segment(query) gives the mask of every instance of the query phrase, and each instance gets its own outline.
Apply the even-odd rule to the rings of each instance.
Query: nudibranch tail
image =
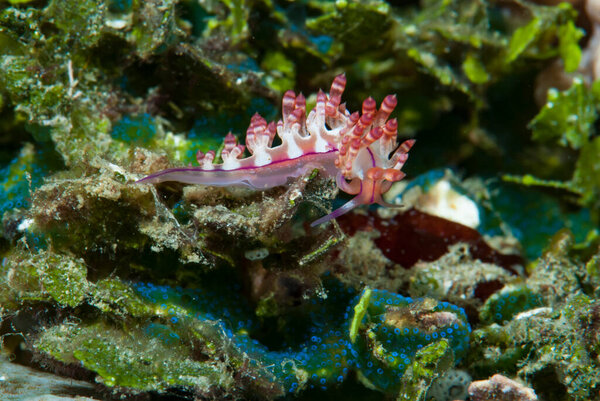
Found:
[[[356,196],[340,208],[312,223],[311,227],[338,217],[360,205],[376,203],[389,207],[381,195],[389,190],[393,182],[401,180],[405,175],[401,170],[415,141],[409,139],[398,147],[397,142],[398,120],[389,118],[397,104],[396,95],[387,95],[378,109],[374,99],[370,97],[363,102],[361,112],[350,113],[341,99],[346,85],[346,76],[342,74],[335,77],[328,94],[321,91],[317,94],[316,105],[307,115],[305,97],[290,90],[282,96],[282,120],[269,123],[257,113],[253,116],[246,133],[245,145],[238,144],[236,138],[230,132],[225,138],[223,148],[219,156],[223,163],[215,163],[217,156],[215,152],[197,153],[198,166],[167,169],[150,175],[137,182],[142,183],[157,183],[167,181],[216,186],[244,186],[256,189],[266,189],[286,184],[288,179],[298,177],[316,168],[322,170],[324,174],[336,178],[337,185],[343,191]],[[276,135],[280,138],[281,144],[272,146]],[[251,154],[244,158],[246,149]]]

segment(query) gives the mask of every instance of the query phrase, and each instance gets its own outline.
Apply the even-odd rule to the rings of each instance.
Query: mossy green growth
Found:
[[[63,99],[67,97],[67,89],[61,80],[55,80],[51,82],[46,82],[42,77],[43,67],[34,59],[27,56],[9,55],[0,56],[0,90],[5,91],[12,102],[19,105],[19,110],[26,113],[32,119],[41,117],[49,119],[60,113]]]
[[[46,16],[60,29],[69,35],[76,37],[79,45],[88,46],[94,44],[100,36],[100,32],[103,27],[105,8],[105,2],[102,0],[80,0],[76,1],[68,0],[52,0],[45,10]]]
[[[581,78],[576,78],[570,88],[562,92],[552,88],[548,92],[547,102],[540,111],[530,123],[533,139],[539,141],[550,141],[557,142],[564,146],[569,146],[574,149],[580,149],[594,132],[593,125],[598,116],[596,106],[600,100],[596,94],[600,89],[600,84],[595,86],[598,90],[590,90]]]
[[[544,308],[526,317],[514,319],[503,326],[492,324],[473,332],[471,344],[472,350],[468,358],[469,370],[481,375],[490,375],[500,370],[512,375],[516,375],[534,385],[535,392],[543,399],[555,400],[557,394],[563,394],[563,399],[582,401],[592,399],[600,386],[600,372],[597,368],[588,335],[596,330],[590,312],[598,309],[598,302],[583,294],[568,296],[564,303],[558,304],[551,308]],[[547,382],[548,373],[556,374],[556,381]]]
[[[470,81],[476,84],[482,84],[487,82],[490,78],[490,74],[486,70],[485,66],[482,62],[477,56],[470,52],[465,59],[462,66],[464,73]]]
[[[576,71],[580,63],[582,55],[582,51],[578,44],[580,40],[584,35],[583,29],[576,27],[574,20],[569,20],[564,24],[558,27],[559,51],[561,57],[564,63],[565,71],[568,72],[572,72]]]
[[[380,34],[389,29],[392,23],[389,4],[383,1],[376,0],[367,2],[335,1],[335,8],[325,6],[326,13],[321,16],[308,20],[306,24],[307,28],[317,34],[332,36],[344,44],[344,52],[349,54],[356,53],[361,53],[377,46],[381,40]]]
[[[577,44],[583,32],[574,25],[577,14],[573,7],[565,3],[555,7],[536,5],[530,2],[519,2],[522,12],[519,17],[511,20],[499,21],[496,9],[488,2],[473,0],[432,0],[423,2],[417,12],[399,12],[392,25],[391,34],[395,50],[405,54],[412,60],[420,71],[431,76],[450,89],[458,91],[469,97],[478,109],[486,104],[482,89],[500,78],[517,70],[525,59],[548,59],[561,56],[569,68],[578,64],[581,52]]]
[[[181,343],[166,344],[158,338],[153,338],[138,327],[116,327],[105,322],[98,322],[83,326],[64,324],[47,329],[33,345],[36,350],[47,354],[62,362],[69,363],[80,362],[84,367],[97,372],[99,381],[110,387],[118,386],[145,391],[163,391],[171,387],[184,386],[193,388],[200,393],[228,387],[233,381],[228,372],[217,362],[202,362],[191,359],[189,348]]]
[[[175,7],[177,1],[169,0],[154,0],[150,1],[139,1],[134,2],[134,8],[133,12],[136,17],[135,23],[131,31],[131,36],[134,40],[137,50],[141,57],[147,57],[153,54],[159,53],[167,49],[167,44],[174,42],[177,31]]]
[[[313,250],[311,250],[300,258],[298,265],[302,267],[305,266],[309,266],[316,261],[323,257],[332,249],[343,240],[340,236],[332,235],[324,241],[316,246]]]
[[[47,251],[40,251],[32,255],[27,251],[21,252],[15,251],[7,256],[0,270],[7,279],[7,284],[0,293],[0,300],[7,309],[18,308],[19,304],[28,301],[54,301],[61,306],[75,307],[82,303],[88,292],[90,285],[86,279],[87,269],[83,260],[66,255],[57,254]]]
[[[595,137],[590,141],[583,145],[578,159],[572,181],[574,187],[582,194],[581,201],[584,205],[597,206],[600,204],[600,137]]]
[[[538,17],[534,17],[525,25],[516,29],[509,43],[506,59],[507,62],[513,62],[534,40],[541,30],[542,22]]]
[[[534,140],[542,142],[554,142],[560,145],[579,151],[579,156],[575,164],[571,180],[544,180],[529,175],[519,176],[506,176],[505,180],[524,184],[564,189],[576,195],[578,203],[584,206],[594,208],[600,205],[600,153],[600,140],[595,135],[595,125],[598,120],[598,109],[600,105],[600,83],[596,82],[589,88],[581,78],[575,78],[571,87],[563,91],[552,89],[548,92],[548,101],[530,124]]]
[[[417,352],[412,363],[407,369],[401,380],[401,389],[396,399],[398,401],[425,401],[429,387],[434,380],[442,375],[454,365],[454,354],[452,348],[447,340],[444,339],[424,347]]]
[[[216,16],[208,20],[206,35],[213,35],[218,32],[224,34],[234,43],[238,43],[246,39],[249,33],[249,27],[247,22],[249,18],[250,11],[248,1],[244,0],[224,0],[217,6],[213,2],[205,1],[201,2],[202,6],[210,13],[215,13]],[[227,12],[223,12],[222,6],[226,8]],[[270,1],[264,3],[270,4]]]
[[[353,309],[355,315],[353,316],[349,326],[349,336],[351,343],[355,342],[359,327],[367,311],[369,304],[372,291],[373,290],[367,287],[363,291],[358,301]]]
[[[4,28],[0,34],[0,42],[3,46],[0,49],[0,54],[5,55],[9,54],[16,55],[23,55],[28,53],[31,49],[26,45],[39,40],[43,36],[39,29],[39,20],[42,13],[41,10],[31,7],[26,8],[18,7],[5,7],[0,12],[0,25]]]
[[[86,278],[87,268],[82,260],[54,254],[40,257],[40,265],[45,268],[39,272],[43,287],[54,300],[60,305],[74,307],[80,304],[83,300],[88,290],[88,283]]]
[[[141,249],[149,238],[131,227],[137,227],[139,220],[139,207],[153,201],[150,194],[123,181],[118,168],[111,169],[110,164],[105,163],[106,170],[94,178],[77,180],[61,179],[54,180],[39,188],[33,195],[31,213],[37,227],[45,233],[52,242],[55,248],[63,251],[67,250],[76,254],[84,254],[86,250],[103,248],[107,251],[113,252],[118,248]]]
[[[478,371],[482,376],[490,375],[499,370],[507,372],[514,373],[517,363],[529,353],[531,344],[528,344],[522,347],[508,347],[504,345],[511,342],[511,333],[500,325],[494,323],[472,331],[471,342],[472,352],[468,355],[467,362],[471,364],[473,371]],[[481,353],[489,349],[496,351],[493,362],[487,360],[483,363],[481,359]]]
[[[154,314],[154,308],[143,301],[139,295],[127,284],[115,278],[108,278],[96,282],[91,290],[92,296],[88,302],[105,313],[109,313],[123,315],[129,315],[135,317],[144,317]]]
[[[530,56],[547,58],[558,53],[563,59],[568,71],[572,71],[578,66],[581,55],[581,51],[578,45],[579,40],[583,35],[583,31],[575,26],[574,22],[577,16],[577,11],[567,2],[554,6],[541,6],[533,4],[526,4],[532,16],[527,23],[514,31],[510,39],[506,55],[506,62],[511,63],[523,54],[528,54]],[[549,40],[549,36],[558,39],[559,45],[556,49]]]
[[[261,64],[262,69],[270,72],[264,79],[267,86],[281,93],[282,93],[294,86],[295,78],[296,75],[295,66],[292,61],[287,58],[282,52],[270,52],[265,55]]]
[[[417,63],[422,70],[428,74],[436,78],[442,85],[450,87],[466,94],[472,96],[472,92],[469,86],[469,82],[461,75],[457,74],[452,66],[448,64],[436,55],[436,54],[418,47],[414,47],[407,50],[407,56]]]
[[[586,269],[587,276],[589,280],[591,285],[595,290],[594,290],[596,298],[600,298],[600,252],[588,259],[585,267]]]

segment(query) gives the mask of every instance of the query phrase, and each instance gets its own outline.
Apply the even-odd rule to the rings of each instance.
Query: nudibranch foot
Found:
[[[198,167],[171,168],[150,175],[136,182],[152,184],[168,181],[214,186],[238,186],[261,190],[287,184],[288,180],[299,177],[314,169],[319,169],[327,176],[336,178],[337,185],[343,191],[357,196],[340,208],[312,223],[312,227],[340,216],[361,205],[377,203],[386,206],[393,206],[382,200],[382,195],[389,190],[393,182],[399,181],[406,175],[401,171],[415,140],[407,140],[398,147],[397,138],[398,123],[396,119],[388,119],[396,106],[397,100],[395,95],[385,96],[378,110],[375,100],[369,97],[362,103],[362,112],[349,113],[341,99],[346,83],[345,74],[335,76],[328,95],[319,90],[315,106],[307,115],[305,97],[290,90],[285,93],[282,100],[282,120],[269,123],[257,113],[253,116],[246,133],[245,146],[237,143],[237,139],[230,133],[226,135],[220,156],[222,163],[214,163],[217,156],[215,152],[197,153]],[[276,134],[282,142],[276,146],[272,145]],[[251,154],[244,158],[246,149]]]

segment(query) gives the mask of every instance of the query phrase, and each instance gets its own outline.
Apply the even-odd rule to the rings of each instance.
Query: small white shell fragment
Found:
[[[250,250],[245,252],[244,255],[246,259],[254,261],[257,260],[261,260],[265,258],[269,255],[269,253],[268,249],[264,248],[257,248],[259,249]]]

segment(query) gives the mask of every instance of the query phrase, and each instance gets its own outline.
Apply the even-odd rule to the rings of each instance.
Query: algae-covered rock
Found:
[[[82,303],[89,291],[89,284],[86,278],[87,269],[83,260],[49,252],[42,251],[36,254],[30,255],[26,253],[15,253],[3,259],[2,270],[6,284],[1,294],[3,307],[7,310],[18,310],[18,303],[30,301],[52,300],[62,307],[75,307]]]
[[[524,284],[518,284],[516,285],[509,285],[504,287],[499,291],[493,294],[486,302],[480,310],[480,317],[482,321],[499,323],[500,324],[506,321],[510,321],[516,314],[543,306],[542,297],[539,293],[535,293],[531,288]]]
[[[479,361],[473,361],[473,366],[480,374],[501,369],[511,374],[515,374],[531,383],[536,392],[542,397],[550,399],[558,399],[568,397],[578,400],[593,399],[595,390],[600,384],[600,377],[595,367],[594,354],[583,334],[592,328],[589,321],[586,317],[591,309],[597,308],[594,301],[584,295],[569,296],[564,303],[554,308],[541,308],[520,314],[503,326],[493,324],[473,332],[474,345],[478,351]]]
[[[413,297],[428,296],[437,299],[443,299],[463,307],[470,313],[480,309],[484,301],[493,293],[515,279],[515,276],[498,266],[473,260],[466,249],[460,246],[454,248],[447,254],[434,262],[417,264],[412,270],[410,279],[409,292]]]
[[[470,376],[466,371],[455,369],[450,369],[433,381],[428,391],[427,395],[436,401],[451,400],[463,400],[467,398],[468,394],[468,389],[472,381]]]
[[[358,354],[357,363],[362,367],[359,371],[359,379],[368,386],[388,392],[396,393],[400,391],[400,398],[415,399],[424,396],[432,380],[451,366],[454,358],[462,358],[467,352],[470,329],[463,310],[444,302],[438,302],[430,298],[421,298],[414,301],[385,291],[366,289],[361,295],[353,314],[349,325],[350,341],[355,347]]]
[[[475,401],[480,401],[492,399],[503,400],[513,400],[534,401],[538,400],[538,398],[533,390],[514,380],[508,378],[499,374],[496,374],[489,379],[473,382],[469,388],[469,397]]]
[[[70,325],[57,326],[45,331],[33,347],[38,351],[45,353],[64,363],[70,364],[81,363],[84,368],[94,371],[98,374],[97,381],[111,387],[120,387],[143,391],[158,391],[177,386],[188,386],[199,394],[225,392],[234,381],[222,363],[193,361],[189,356],[190,351],[181,345],[145,335],[143,330],[132,328],[121,330],[115,329],[107,324],[98,323],[82,327]]]
[[[452,364],[453,360],[453,354],[447,340],[441,340],[438,342],[427,346],[419,350],[412,365],[408,368],[406,373],[402,379],[402,386],[399,394],[396,400],[426,400],[429,394],[428,390],[435,379],[441,377]]]

